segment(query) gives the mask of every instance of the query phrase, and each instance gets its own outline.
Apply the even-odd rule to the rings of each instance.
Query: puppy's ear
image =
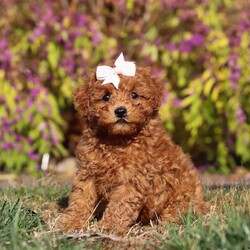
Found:
[[[75,90],[74,96],[74,100],[75,106],[78,111],[80,111],[81,115],[85,117],[88,116],[89,97],[88,92],[89,94],[89,87],[88,83],[85,83],[83,86],[79,87]]]
[[[164,85],[162,81],[161,81],[157,78],[153,76],[152,75],[151,79],[153,83],[152,98],[153,109],[158,111],[161,105],[164,91]]]
[[[145,70],[145,71],[147,75],[148,82],[151,94],[151,105],[153,109],[153,110],[158,111],[161,105],[164,91],[164,86],[163,82],[156,77],[152,75],[151,69],[148,66]]]
[[[85,81],[84,85],[83,85],[76,89],[75,93],[74,94],[74,101],[76,109],[78,110],[83,117],[87,117],[88,116],[89,106],[90,96],[92,83],[95,82],[95,75],[93,72]]]

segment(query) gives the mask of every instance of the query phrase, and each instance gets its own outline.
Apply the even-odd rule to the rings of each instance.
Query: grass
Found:
[[[55,224],[59,214],[58,210],[59,208],[58,203],[63,197],[67,197],[70,191],[70,186],[54,181],[50,178],[39,181],[35,186],[23,187],[6,187],[0,191],[0,249],[92,249],[203,249],[250,249],[250,192],[249,188],[243,186],[212,190],[206,190],[206,198],[210,203],[210,209],[208,213],[202,217],[195,218],[190,214],[183,218],[183,224],[179,226],[173,224],[165,226],[154,224],[143,227],[139,225],[133,226],[126,236],[122,238],[105,235],[98,231],[99,235],[89,234],[91,235],[83,234],[63,235],[56,229]],[[95,229],[94,224],[89,227],[90,234]]]

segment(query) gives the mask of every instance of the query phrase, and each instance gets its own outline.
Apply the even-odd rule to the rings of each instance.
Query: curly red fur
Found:
[[[102,85],[95,77],[95,73],[92,74],[86,83],[76,91],[75,98],[77,106],[81,113],[84,126],[83,134],[76,151],[78,163],[78,170],[74,182],[72,192],[69,199],[69,205],[62,219],[62,224],[65,230],[84,228],[92,216],[97,203],[104,200],[107,204],[99,224],[108,230],[113,230],[119,233],[125,232],[129,226],[136,222],[147,222],[152,219],[159,218],[165,223],[172,221],[180,221],[180,213],[186,214],[190,209],[190,205],[196,214],[203,213],[206,207],[203,197],[203,188],[198,175],[192,163],[187,155],[183,153],[182,149],[173,142],[162,126],[158,113],[163,91],[163,84],[152,76],[149,68],[137,68],[136,77],[119,76],[121,80],[118,91],[112,84]],[[124,107],[127,111],[126,117],[122,119],[116,117],[114,111],[119,107]],[[135,91],[139,97],[133,99],[130,94]],[[105,101],[102,99],[105,94],[109,94],[110,99]]]

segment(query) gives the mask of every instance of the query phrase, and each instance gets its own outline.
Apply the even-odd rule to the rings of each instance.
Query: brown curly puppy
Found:
[[[206,205],[203,199],[203,187],[194,167],[188,156],[183,153],[182,149],[173,142],[162,126],[158,113],[161,102],[163,87],[162,83],[152,76],[149,68],[137,68],[136,75],[132,77],[120,75],[120,82],[118,91],[111,83],[102,86],[102,81],[97,81],[94,72],[85,84],[76,91],[75,100],[80,111],[84,122],[83,134],[76,151],[78,162],[78,171],[75,178],[72,192],[69,199],[69,205],[61,220],[65,230],[84,228],[92,216],[97,205],[101,200],[107,203],[102,217],[99,222],[101,226],[108,230],[113,230],[117,233],[124,233],[134,222],[145,222],[158,217],[164,223],[171,221],[180,221],[180,214],[190,212],[190,205],[196,214],[204,212]]]

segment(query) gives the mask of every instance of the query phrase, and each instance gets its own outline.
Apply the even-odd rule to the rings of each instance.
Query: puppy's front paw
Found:
[[[85,229],[86,227],[86,223],[78,217],[77,216],[73,216],[65,213],[60,216],[56,224],[58,228],[60,228],[63,232],[67,232],[72,231]]]
[[[117,234],[117,235],[121,236],[125,235],[127,231],[127,227],[123,227],[122,225],[114,224],[116,223],[111,223],[105,220],[106,221],[102,220],[98,222],[98,227],[99,229],[104,231],[104,232]]]

